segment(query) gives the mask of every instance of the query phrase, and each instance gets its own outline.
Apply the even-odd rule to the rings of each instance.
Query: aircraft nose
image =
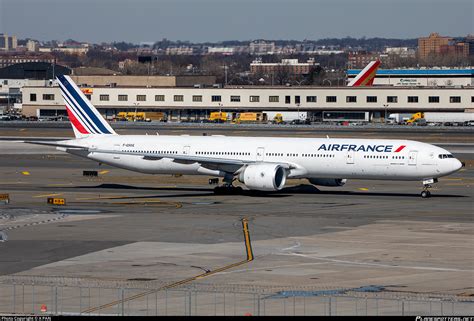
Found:
[[[461,162],[457,159],[455,159],[454,166],[454,170],[457,171],[466,165],[465,164],[464,162]]]

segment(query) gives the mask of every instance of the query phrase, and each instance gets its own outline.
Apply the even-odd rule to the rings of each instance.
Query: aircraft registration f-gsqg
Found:
[[[142,173],[163,174],[204,175],[223,178],[223,185],[216,188],[217,193],[234,192],[241,188],[231,185],[236,178],[250,190],[267,191],[278,191],[284,187],[287,178],[306,178],[311,183],[318,186],[343,186],[348,179],[422,181],[424,188],[420,195],[424,198],[430,197],[429,189],[439,178],[456,172],[464,165],[449,152],[435,145],[409,140],[316,138],[297,138],[202,136],[122,135],[117,134],[71,79],[66,75],[57,78],[76,139],[53,142],[31,142],[36,144],[51,145],[69,153],[113,166]]]

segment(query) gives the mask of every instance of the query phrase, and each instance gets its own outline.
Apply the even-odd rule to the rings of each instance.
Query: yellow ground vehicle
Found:
[[[277,113],[274,117],[272,121],[273,124],[284,124],[285,122],[283,120],[283,115],[281,113]]]
[[[120,112],[116,115],[115,120],[120,121],[165,121],[166,119],[165,115],[166,116],[164,112]]]
[[[408,124],[413,124],[418,120],[416,119],[420,119],[424,118],[424,114],[423,112],[420,112],[413,114],[410,119],[405,122]]]
[[[235,119],[232,121],[235,123],[256,123],[265,122],[266,120],[266,114],[264,113],[245,112],[243,113],[239,113]]]
[[[226,112],[211,112],[209,117],[209,121],[214,122],[226,122],[228,118],[226,117],[228,117]]]

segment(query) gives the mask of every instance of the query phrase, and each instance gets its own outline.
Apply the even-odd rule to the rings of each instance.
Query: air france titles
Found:
[[[346,144],[322,144],[318,149],[318,151],[343,151],[366,152],[392,152],[393,146],[394,145],[368,145]]]

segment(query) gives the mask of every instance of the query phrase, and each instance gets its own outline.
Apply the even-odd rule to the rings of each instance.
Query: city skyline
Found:
[[[354,37],[352,38],[373,37],[408,39],[427,35],[434,31],[446,36],[461,36],[473,33],[472,17],[474,8],[472,2],[467,0],[454,0],[449,3],[439,0],[402,0],[395,2],[387,0],[363,0],[356,2],[346,0],[320,1],[298,0],[292,1],[272,0],[260,0],[256,1],[208,0],[195,1],[187,0],[162,0],[158,1],[142,0],[132,1],[118,0],[114,1],[108,0],[97,1],[85,0],[80,2],[69,0],[0,0],[0,33],[15,35],[19,38],[33,38],[41,41],[73,39],[93,43],[123,41],[135,43],[152,42],[165,38],[175,40],[195,42],[216,42],[230,40],[246,41],[256,39],[293,40]]]

